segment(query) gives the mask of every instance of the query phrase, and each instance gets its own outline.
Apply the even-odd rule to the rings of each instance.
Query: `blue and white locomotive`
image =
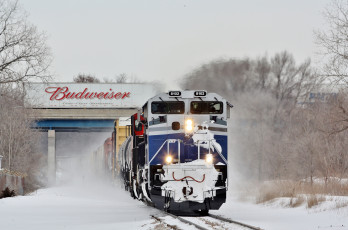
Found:
[[[118,157],[126,189],[130,191],[133,197],[145,200],[153,204],[160,209],[171,210],[195,210],[207,213],[210,209],[219,209],[226,199],[228,160],[228,144],[227,119],[232,106],[223,98],[217,94],[204,91],[171,91],[167,93],[162,93],[148,100],[142,109],[142,113],[138,112],[131,117],[131,134],[121,146]]]

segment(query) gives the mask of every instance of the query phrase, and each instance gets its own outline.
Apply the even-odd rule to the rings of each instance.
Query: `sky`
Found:
[[[298,63],[308,58],[318,59],[314,31],[323,28],[324,20],[322,13],[329,0],[188,0],[96,0],[92,1],[82,0],[61,0],[57,1],[37,0],[20,0],[21,5],[29,15],[29,21],[47,34],[48,38],[47,42],[51,49],[53,58],[51,69],[55,81],[71,81],[78,73],[86,73],[94,75],[100,79],[114,77],[119,74],[124,73],[144,81],[160,81],[165,83],[167,90],[177,89],[182,77],[201,65],[215,59],[224,58],[240,58],[249,57],[253,58],[265,55],[271,56],[280,51],[287,50],[293,54]]]

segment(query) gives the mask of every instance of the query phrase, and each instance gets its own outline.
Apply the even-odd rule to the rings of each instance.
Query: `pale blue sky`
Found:
[[[315,58],[316,48],[314,42],[313,30],[322,28],[324,20],[321,13],[330,0],[246,0],[242,1],[228,0],[128,0],[98,0],[93,1],[71,0],[48,1],[44,0],[20,0],[20,3],[29,14],[29,20],[49,36],[48,43],[52,50],[54,61],[51,69],[57,81],[69,81],[80,72],[95,74],[98,78],[111,77],[123,72],[134,75],[141,79],[150,80],[160,80],[166,82],[168,90],[176,88],[178,79],[191,70],[201,64],[217,58],[244,57],[256,57],[267,53],[270,56],[279,51],[286,50],[292,52],[298,61],[302,61],[307,57]]]

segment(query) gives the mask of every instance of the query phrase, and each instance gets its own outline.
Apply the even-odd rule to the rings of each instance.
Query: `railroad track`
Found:
[[[208,216],[213,218],[216,219],[226,222],[238,225],[244,227],[248,228],[246,229],[258,230],[262,230],[261,228],[246,224],[226,218],[212,214],[209,214]]]
[[[230,219],[215,215],[211,214],[209,214],[206,216],[185,217],[176,215],[162,211],[164,215],[169,216],[174,219],[178,220],[183,223],[190,225],[200,230],[221,229],[256,230],[262,230],[261,228],[253,226],[236,221]],[[174,229],[176,230],[181,228],[172,223],[168,223],[168,218],[160,217],[152,215],[151,217],[157,221],[160,222],[165,225],[170,229]]]

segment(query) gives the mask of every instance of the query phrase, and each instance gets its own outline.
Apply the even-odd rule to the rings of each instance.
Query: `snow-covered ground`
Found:
[[[252,202],[240,201],[234,196],[230,196],[227,203],[222,206],[220,210],[211,212],[211,213],[221,215],[232,219],[238,221],[269,230],[348,230],[348,197],[327,197],[328,200],[311,209],[307,209],[305,204],[296,208],[284,207],[284,204],[289,203],[289,198],[281,198],[271,203],[261,204],[255,204]],[[344,207],[337,208],[337,204],[339,204]]]
[[[164,216],[159,211],[131,198],[119,185],[113,186],[100,183],[82,184],[67,185],[48,188],[39,190],[31,195],[0,199],[0,229],[10,230],[15,229],[35,230],[44,229],[138,229],[160,229],[169,228],[151,217],[151,215]],[[257,205],[250,202],[242,202],[232,195],[220,210],[212,212],[238,221],[270,230],[305,230],[318,229],[343,230],[348,229],[348,205],[348,198],[340,197],[334,197],[314,208],[308,209],[303,205],[296,208],[286,208],[282,207],[285,198],[269,204]],[[164,222],[174,225],[181,229],[195,229],[168,216],[163,218]],[[337,209],[337,201],[341,201],[342,207]]]
[[[121,190],[110,187],[95,187],[66,186],[62,187],[54,187],[40,190],[30,195],[3,199],[0,200],[0,229],[24,229],[28,230],[49,229],[139,229],[143,225],[148,223],[150,218],[149,215],[157,213],[157,211],[129,197],[127,193]]]

